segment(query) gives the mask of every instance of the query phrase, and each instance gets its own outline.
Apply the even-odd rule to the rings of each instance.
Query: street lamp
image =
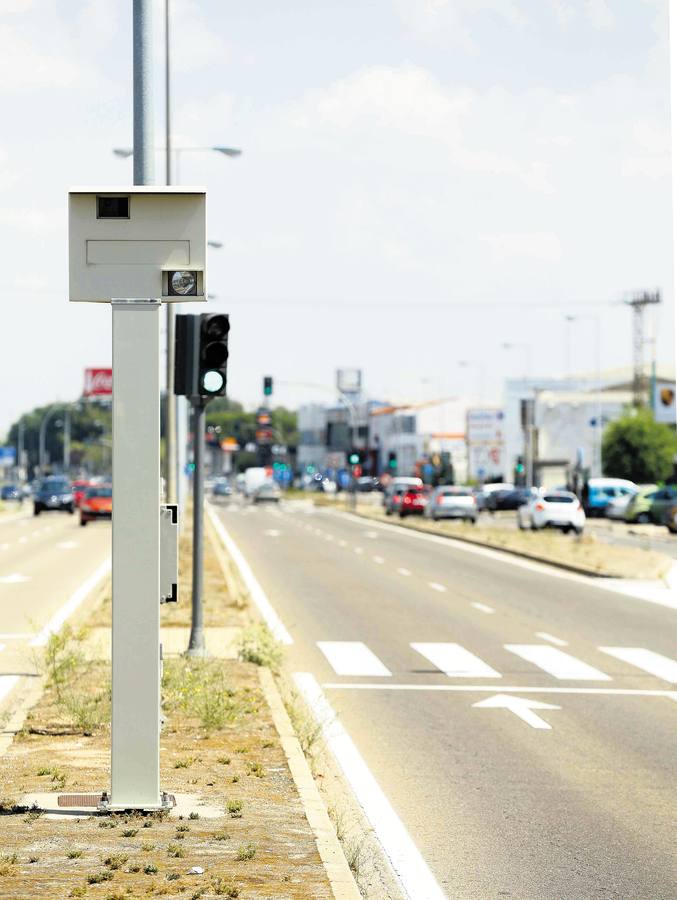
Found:
[[[514,341],[512,342],[502,342],[501,347],[505,350],[510,350],[519,348],[523,348],[525,357],[524,364],[524,380],[529,381],[531,374],[531,346],[528,342],[522,341]]]
[[[181,153],[207,153],[214,152],[230,158],[236,158],[242,155],[242,149],[216,145],[211,146],[199,146],[195,147],[187,146],[180,147],[170,146],[170,152],[175,154],[174,178],[171,180],[176,184],[180,183],[179,166]],[[133,148],[123,147],[121,148],[113,148],[113,154],[118,157],[124,159],[133,157]],[[165,147],[156,148],[157,152],[167,152]]]

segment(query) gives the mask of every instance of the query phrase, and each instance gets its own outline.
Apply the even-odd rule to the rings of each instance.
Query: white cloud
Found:
[[[395,0],[395,7],[405,25],[420,37],[436,43],[445,43],[472,53],[478,50],[472,34],[472,22],[481,14],[488,12],[514,26],[523,26],[527,21],[527,17],[515,0]]]
[[[589,21],[595,28],[602,29],[608,29],[614,27],[616,19],[606,0],[587,0],[586,5],[586,13]]]
[[[202,4],[192,0],[173,0],[171,6],[170,31],[172,67],[175,72],[186,72],[218,63],[223,63],[229,56],[227,44],[211,25],[207,17],[202,12]],[[158,18],[164,22],[164,4],[162,4],[162,14]]]
[[[0,56],[0,92],[9,92],[17,89],[43,87],[66,86],[75,83],[81,74],[81,69],[72,59],[41,50],[22,35],[18,28],[0,24],[0,45],[2,49]]]
[[[27,12],[33,5],[33,0],[0,0],[0,15],[20,13]]]
[[[491,248],[495,261],[499,262],[512,261],[518,261],[529,259],[547,263],[555,263],[560,261],[562,257],[562,245],[559,237],[553,233],[498,233],[481,235],[480,239]]]
[[[11,228],[12,230],[36,234],[52,231],[60,227],[62,216],[61,211],[53,212],[38,208],[12,208],[2,207],[0,211],[0,226]]]

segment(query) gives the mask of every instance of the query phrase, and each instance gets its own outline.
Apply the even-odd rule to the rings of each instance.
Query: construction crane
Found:
[[[643,292],[623,301],[633,309],[633,403],[636,408],[645,405],[647,390],[644,369],[644,346],[645,342],[644,331],[644,309],[649,305],[661,303],[660,291],[653,293]]]

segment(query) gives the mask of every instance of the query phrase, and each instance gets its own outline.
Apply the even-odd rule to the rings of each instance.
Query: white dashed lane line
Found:
[[[411,571],[405,568],[399,568],[396,570],[398,574],[407,577],[407,576],[411,576]]]
[[[568,646],[568,642],[554,636],[548,633],[544,632],[536,632],[534,635],[553,644],[560,647]]]
[[[384,564],[385,561],[383,557],[376,555],[372,557],[374,563],[379,564]]]
[[[435,582],[429,582],[429,587],[438,592],[445,592],[446,590],[445,586],[439,583]]]
[[[494,608],[482,603],[478,602],[472,602],[471,605],[474,608],[486,614],[491,614],[495,612]]]
[[[345,547],[347,546],[347,541],[342,539],[338,541],[340,547]]]
[[[355,547],[354,550],[355,554],[360,555],[364,552],[362,547]]]

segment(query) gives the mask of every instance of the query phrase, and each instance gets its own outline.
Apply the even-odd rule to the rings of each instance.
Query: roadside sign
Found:
[[[13,446],[0,447],[0,467],[8,467],[16,465],[16,448]]]
[[[85,371],[83,397],[104,396],[112,397],[112,368],[87,368]]]

